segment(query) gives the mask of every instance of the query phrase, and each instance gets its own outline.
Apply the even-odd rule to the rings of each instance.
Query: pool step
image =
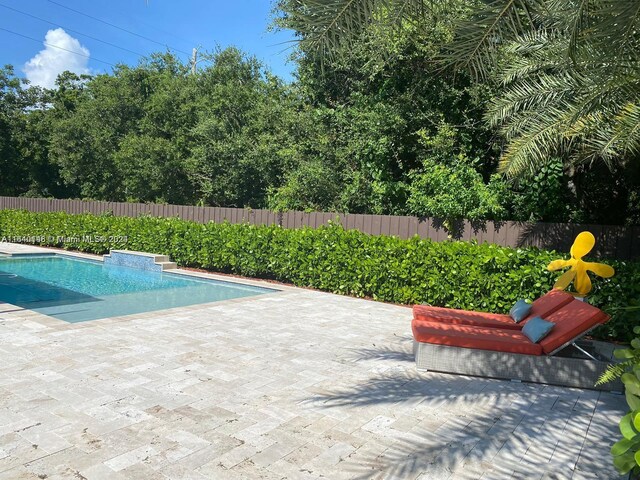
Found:
[[[170,261],[170,257],[166,255],[153,255],[155,265],[160,265],[162,270],[166,270],[173,269],[177,268],[177,264],[174,262]]]
[[[111,250],[109,255],[104,255],[104,263],[107,264],[123,266],[153,271],[163,271],[177,268],[177,264],[171,261],[167,255],[158,255],[149,253],[123,250]]]
[[[155,263],[156,265],[160,265],[162,270],[168,270],[177,268],[177,262],[165,261],[160,262],[156,261]]]

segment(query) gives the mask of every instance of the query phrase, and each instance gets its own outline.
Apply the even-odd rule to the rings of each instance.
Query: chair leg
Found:
[[[574,342],[573,342],[570,344],[574,347],[589,358],[593,360],[598,361],[598,359],[581,347]]]

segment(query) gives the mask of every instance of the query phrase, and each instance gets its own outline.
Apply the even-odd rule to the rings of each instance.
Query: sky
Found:
[[[256,56],[273,73],[286,80],[291,80],[295,65],[288,61],[293,35],[290,31],[270,32],[272,0],[93,0],[0,0],[0,65],[13,64],[16,75],[28,78],[32,84],[53,88],[56,75],[65,70],[88,74],[110,73],[117,62],[135,66],[141,58],[154,52],[170,50],[186,62],[190,59],[193,48],[211,51],[218,47],[236,46],[248,53]]]

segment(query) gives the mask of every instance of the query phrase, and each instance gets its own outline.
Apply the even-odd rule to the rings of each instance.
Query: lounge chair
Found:
[[[612,360],[612,349],[601,342],[592,342],[588,347],[599,346],[601,351],[594,355],[575,343],[577,339],[608,320],[609,316],[595,307],[580,301],[561,291],[553,291],[534,302],[530,315],[517,325],[509,316],[423,306],[415,306],[412,324],[416,362],[419,369],[488,377],[589,388],[593,388],[596,381]],[[535,316],[539,316],[555,324],[550,333],[538,343],[533,343],[521,331],[522,325]],[[609,390],[622,390],[619,382],[600,387]]]

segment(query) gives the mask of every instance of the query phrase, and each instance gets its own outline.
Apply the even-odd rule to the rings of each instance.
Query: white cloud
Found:
[[[91,71],[87,68],[90,53],[88,49],[80,44],[78,40],[68,34],[61,27],[48,31],[45,37],[45,48],[38,53],[24,65],[23,70],[31,84],[54,89],[56,79],[59,74],[67,70],[79,74],[87,74]],[[72,52],[80,53],[85,56],[78,55]],[[53,45],[62,48],[54,48]]]

